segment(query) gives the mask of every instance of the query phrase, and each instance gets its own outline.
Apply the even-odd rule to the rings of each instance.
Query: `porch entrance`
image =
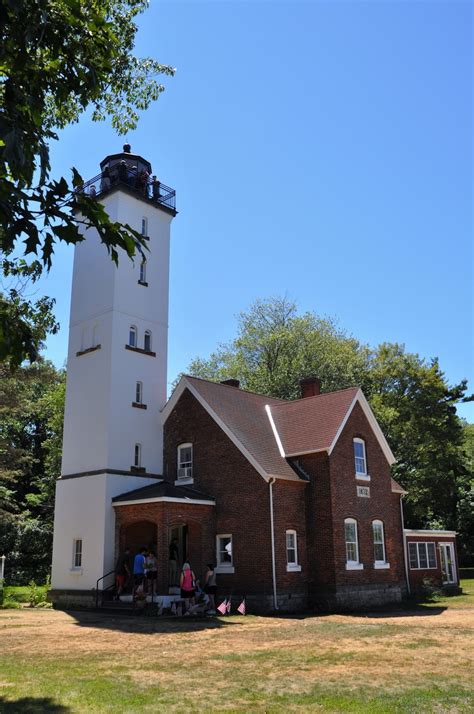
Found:
[[[443,584],[453,584],[457,582],[454,560],[454,549],[452,544],[448,543],[439,543],[440,553],[441,567]]]

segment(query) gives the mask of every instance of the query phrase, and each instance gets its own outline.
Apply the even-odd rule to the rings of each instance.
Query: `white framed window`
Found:
[[[142,382],[138,381],[136,383],[135,399],[135,403],[142,404],[143,396],[143,386]]]
[[[356,478],[366,480],[370,480],[370,477],[367,473],[366,449],[364,440],[360,438],[354,438],[353,442],[355,469]]]
[[[144,347],[145,351],[150,352],[152,347],[152,336],[151,331],[147,330],[146,330],[144,334]]]
[[[73,560],[72,565],[73,569],[78,569],[82,568],[82,559],[83,543],[82,539],[74,539],[73,544]]]
[[[139,468],[140,466],[141,468],[141,460],[142,456],[141,451],[141,444],[137,443],[136,442],[134,449],[134,466]]]
[[[137,329],[133,324],[129,329],[129,340],[128,342],[129,346],[133,347],[137,347]]]
[[[345,536],[346,560],[346,570],[356,570],[363,569],[363,565],[359,561],[358,531],[357,526],[357,520],[350,518],[344,520]]]
[[[220,534],[216,536],[216,560],[218,572],[224,572],[231,573],[235,572],[233,557],[233,553],[232,534]]]
[[[142,217],[142,221],[141,232],[142,236],[148,237],[148,220],[146,217]]]
[[[389,563],[386,562],[386,558],[384,534],[384,526],[382,520],[374,520],[372,523],[374,550],[374,568],[378,569],[389,568]]]
[[[435,543],[431,542],[411,542],[408,544],[409,550],[409,555],[410,569],[434,569],[437,567]]]
[[[146,260],[143,258],[140,264],[140,271],[139,282],[142,283],[146,283]]]
[[[301,566],[298,561],[297,534],[296,530],[286,530],[286,542],[287,572],[301,572]]]
[[[192,443],[183,443],[178,446],[177,463],[177,481],[181,483],[185,482],[188,483],[192,482],[193,476],[193,448]]]

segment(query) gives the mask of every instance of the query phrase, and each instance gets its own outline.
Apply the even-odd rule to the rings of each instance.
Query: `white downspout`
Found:
[[[401,523],[402,529],[403,549],[405,572],[408,593],[410,596],[411,592],[408,565],[407,551],[407,547],[405,531],[404,526],[403,503],[403,493],[400,498],[400,505]]]
[[[271,477],[269,481],[270,510],[271,532],[272,567],[273,589],[274,609],[278,610],[277,588],[276,577],[276,566],[275,551],[274,528],[273,501],[273,494],[272,487],[275,482],[275,478]]]

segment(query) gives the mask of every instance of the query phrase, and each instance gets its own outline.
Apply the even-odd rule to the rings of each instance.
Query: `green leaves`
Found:
[[[0,249],[7,257],[23,243],[25,255],[37,255],[44,268],[50,270],[56,240],[75,243],[84,239],[84,229],[95,227],[113,260],[117,263],[122,252],[131,257],[145,249],[141,236],[129,227],[112,222],[98,202],[77,192],[84,182],[76,169],[72,168],[72,179],[50,180],[49,142],[57,139],[55,129],[77,121],[87,108],[91,106],[94,120],[109,119],[119,134],[136,128],[140,112],[148,108],[164,89],[156,80],[158,74],[173,76],[174,70],[149,58],[142,60],[133,55],[136,31],[135,17],[147,8],[145,0],[54,0],[23,0],[19,2],[0,0],[0,222]],[[6,323],[20,307],[18,301],[14,309],[7,310],[3,302],[3,330],[0,334],[0,356],[6,354],[8,345],[13,349],[12,364],[24,358],[33,359],[38,351],[33,332],[28,333],[28,323]],[[81,230],[74,224],[77,210],[81,212]]]

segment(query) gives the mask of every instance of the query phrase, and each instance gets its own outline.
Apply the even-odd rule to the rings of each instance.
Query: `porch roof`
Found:
[[[171,483],[164,481],[159,482],[137,489],[120,494],[112,499],[113,504],[118,506],[127,504],[131,502],[137,502],[161,500],[176,500],[194,503],[204,502],[215,503],[214,497],[208,495],[198,490],[188,486],[177,486]]]

